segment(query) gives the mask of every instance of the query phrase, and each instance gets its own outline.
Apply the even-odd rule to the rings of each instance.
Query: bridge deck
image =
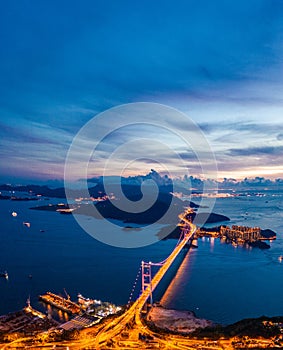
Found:
[[[189,222],[186,223],[190,226],[190,230],[187,230],[184,237],[180,242],[175,248],[169,256],[153,278],[151,282],[151,288],[149,285],[146,289],[140,296],[133,305],[132,308],[136,310],[137,312],[137,309],[142,309],[147,299],[148,299],[159,283],[174,261],[178,255],[188,242],[193,236],[196,230],[196,226],[192,224]]]

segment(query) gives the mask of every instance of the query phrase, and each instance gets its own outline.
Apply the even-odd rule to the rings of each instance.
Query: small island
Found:
[[[270,240],[269,241],[276,239],[276,233],[269,229],[263,230],[259,227],[253,227],[234,225],[231,227],[224,225],[210,229],[200,228],[197,232],[197,237],[210,236],[215,238],[219,238],[227,243],[230,243],[235,246],[242,246],[247,245],[251,247],[256,247],[262,249],[269,249],[271,246],[264,241]]]

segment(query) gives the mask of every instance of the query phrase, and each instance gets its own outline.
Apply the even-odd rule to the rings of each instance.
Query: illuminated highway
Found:
[[[185,216],[181,217],[182,224],[183,238],[168,257],[153,278],[151,282],[151,286],[147,287],[140,296],[124,314],[104,326],[97,334],[95,340],[95,348],[99,349],[100,344],[104,343],[118,335],[126,329],[136,329],[137,337],[139,332],[146,332],[147,334],[154,335],[147,328],[146,330],[141,318],[141,313],[146,302],[174,261],[179,254],[193,236],[196,230],[196,226],[191,223]]]

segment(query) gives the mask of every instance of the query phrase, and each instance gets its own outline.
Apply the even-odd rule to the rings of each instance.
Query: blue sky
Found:
[[[82,126],[98,113],[120,104],[144,101],[166,104],[186,113],[202,128],[216,156],[220,177],[230,177],[241,178],[247,176],[283,177],[283,82],[283,2],[279,0],[219,1],[200,0],[174,1],[30,1],[2,1],[0,17],[0,151],[1,160],[0,177],[1,182],[19,181],[27,179],[35,180],[62,179],[65,158],[73,138]],[[151,167],[148,161],[136,172],[147,173]],[[197,175],[197,169],[191,168],[192,175]]]

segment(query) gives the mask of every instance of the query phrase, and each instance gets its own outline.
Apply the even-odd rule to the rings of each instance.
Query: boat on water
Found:
[[[0,277],[4,277],[4,278],[8,279],[8,273],[9,272],[5,271],[0,273]]]
[[[278,262],[282,262],[283,260],[283,255],[279,256],[278,260],[280,261]]]
[[[30,228],[31,224],[28,222],[23,222],[23,225],[29,228]]]
[[[67,300],[63,297],[50,292],[47,292],[47,293],[43,295],[39,295],[39,299],[47,304],[48,304],[58,309],[70,314],[77,314],[81,312],[81,306],[73,302],[68,298]]]

